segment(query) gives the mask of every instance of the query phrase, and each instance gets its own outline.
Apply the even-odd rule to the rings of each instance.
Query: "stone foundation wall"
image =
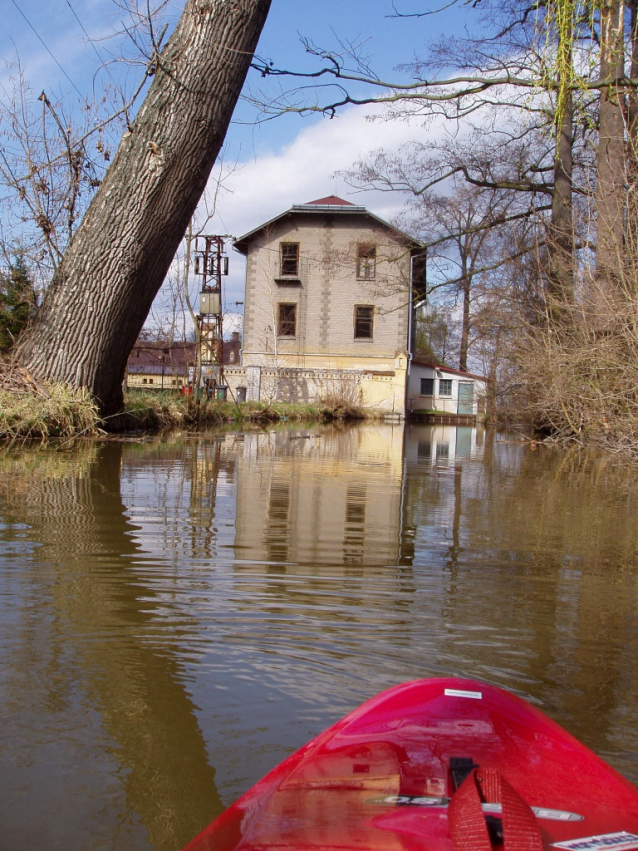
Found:
[[[302,404],[337,403],[395,413],[403,416],[405,412],[405,369],[389,370],[376,373],[368,370],[319,370],[286,368],[276,369],[254,366],[247,367],[225,367],[224,372],[226,382],[229,388],[229,398],[240,398],[245,393],[246,401],[279,401]]]

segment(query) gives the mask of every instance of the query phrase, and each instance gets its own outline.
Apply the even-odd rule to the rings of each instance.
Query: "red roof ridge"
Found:
[[[355,206],[350,202],[342,199],[335,195],[331,195],[326,197],[312,201],[308,202],[305,206],[311,205],[334,206]]]

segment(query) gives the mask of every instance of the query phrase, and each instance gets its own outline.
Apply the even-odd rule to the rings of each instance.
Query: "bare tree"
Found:
[[[270,6],[270,0],[188,0],[180,21],[165,48],[155,58],[152,86],[135,120],[130,123],[112,163],[61,262],[33,324],[18,343],[17,359],[37,377],[86,387],[97,397],[103,415],[115,414],[122,407],[122,383],[126,361],[204,189],[223,140]]]
[[[607,270],[622,257],[624,214],[627,208],[625,143],[628,123],[635,139],[638,79],[637,12],[630,0],[631,26],[625,25],[623,0],[578,5],[569,0],[549,0],[541,5],[522,0],[487,0],[471,7],[469,29],[481,26],[481,35],[446,38],[422,51],[421,58],[400,68],[410,76],[385,79],[375,74],[358,50],[343,42],[337,50],[324,49],[307,40],[306,49],[318,62],[317,70],[298,75],[264,61],[255,63],[265,77],[294,78],[300,81],[282,95],[255,95],[266,117],[281,111],[320,112],[333,116],[345,105],[386,104],[386,117],[422,118],[426,130],[428,121],[441,118],[454,129],[446,148],[448,156],[439,158],[438,165],[422,182],[419,191],[425,192],[457,174],[476,187],[511,190],[528,196],[530,209],[541,206],[547,210],[546,266],[544,271],[555,305],[573,303],[575,269],[584,262],[574,254],[583,248],[596,250],[599,274],[613,286]],[[574,224],[574,201],[581,194],[589,199],[590,224],[588,240],[581,240]],[[473,125],[475,137],[484,138],[476,157],[464,138]],[[394,3],[395,17],[426,18],[430,11],[402,13]],[[631,77],[625,76],[625,51],[631,54]],[[490,147],[484,141],[497,138],[488,157],[480,155]],[[575,163],[575,147],[580,161]]]
[[[600,76],[605,85],[600,94],[596,197],[597,229],[596,268],[598,278],[613,286],[622,264],[624,230],[625,190],[625,128],[623,96],[623,84],[625,59],[624,28],[624,3],[620,0],[603,0],[600,9]]]
[[[94,78],[92,94],[73,100],[59,100],[45,90],[38,94],[31,89],[18,54],[10,66],[8,83],[0,89],[0,203],[2,226],[0,245],[6,256],[18,251],[37,270],[40,288],[46,288],[102,179],[123,132],[131,122],[137,100],[154,73],[156,56],[161,48],[167,24],[161,25],[160,17],[168,0],[113,0],[123,14],[121,28],[97,41],[88,38],[101,65]],[[132,89],[129,82],[132,74],[115,76],[111,66],[121,63],[141,70]],[[116,47],[105,52],[101,41],[116,41]]]
[[[409,219],[412,231],[419,234],[421,240],[428,250],[429,265],[428,282],[429,298],[438,303],[443,298],[452,299],[460,318],[458,365],[461,370],[467,370],[475,305],[486,286],[477,287],[496,268],[507,261],[507,255],[516,253],[519,244],[517,240],[510,240],[509,252],[502,254],[500,245],[494,250],[495,232],[507,225],[510,234],[516,199],[511,193],[493,193],[470,186],[462,182],[456,182],[447,194],[426,193],[419,198],[417,204],[412,204]]]
[[[0,105],[0,123],[2,127],[2,145],[0,149],[0,201],[3,223],[3,250],[9,254],[18,248],[33,266],[38,265],[43,286],[58,266],[66,248],[104,173],[106,161],[110,155],[109,146],[97,130],[98,148],[89,154],[87,140],[94,115],[90,104],[84,103],[80,115],[84,123],[78,124],[63,103],[53,102],[43,91],[37,98],[28,85],[19,62],[14,65],[9,91],[4,90]]]

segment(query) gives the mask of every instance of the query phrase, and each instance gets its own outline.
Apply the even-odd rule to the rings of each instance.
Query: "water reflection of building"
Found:
[[[380,424],[362,429],[330,429],[317,432],[287,431],[245,435],[243,452],[237,459],[236,545],[244,559],[277,563],[298,563],[315,564],[322,561],[335,565],[396,564],[400,557],[401,525],[403,427]]]
[[[447,425],[420,425],[412,424],[406,430],[405,458],[408,463],[429,464],[434,464],[438,462],[451,462],[458,458],[476,457],[481,454],[484,441],[484,429],[474,427],[458,427]]]
[[[416,553],[428,553],[428,557],[453,566],[457,563],[461,550],[461,532],[464,501],[462,496],[472,487],[468,484],[478,473],[481,464],[462,464],[464,460],[482,458],[484,448],[484,432],[483,428],[442,425],[423,425],[411,424],[406,428],[404,496],[402,524],[405,538],[412,541],[412,564]]]
[[[144,529],[139,538],[175,555],[181,565],[190,558],[199,593],[214,601],[218,625],[225,605],[242,613],[242,630],[229,629],[223,644],[269,648],[257,665],[269,674],[276,667],[278,688],[292,696],[319,701],[334,684],[334,664],[352,652],[348,694],[361,673],[369,686],[382,668],[375,656],[405,678],[451,672],[482,677],[538,698],[559,722],[635,780],[636,733],[626,719],[638,704],[635,632],[637,527],[634,521],[637,490],[628,485],[626,470],[614,475],[606,459],[596,462],[582,455],[533,451],[519,442],[474,429],[413,425],[406,428],[402,463],[402,427],[366,426],[349,430],[288,430],[259,435],[229,434],[185,448],[190,464],[151,464],[152,446],[144,463],[131,448],[128,467],[141,465],[134,479],[142,486],[135,501],[129,484],[122,490],[129,517]],[[167,494],[160,524],[148,525],[149,483],[156,494]],[[225,561],[234,578],[226,601],[219,577]],[[177,512],[169,500],[183,501],[183,524],[171,525]],[[191,487],[177,486],[186,470]],[[322,673],[330,667],[329,685]],[[379,674],[378,689],[387,684]],[[257,624],[253,634],[244,625]]]
[[[0,478],[0,508],[2,715],[6,744],[4,825],[18,825],[22,845],[35,849],[47,844],[74,847],[178,848],[215,813],[219,788],[228,803],[283,756],[359,700],[400,679],[455,673],[485,678],[532,697],[557,720],[636,781],[638,683],[636,627],[638,526],[635,522],[638,489],[629,471],[583,454],[543,451],[476,432],[469,442],[456,431],[418,425],[405,430],[406,464],[402,464],[402,428],[366,425],[356,429],[295,429],[260,435],[231,433],[123,444],[81,445],[74,454],[50,450],[34,460],[27,451],[5,457]],[[419,444],[429,443],[434,462],[419,460]],[[447,443],[454,463],[444,461],[438,447]]]

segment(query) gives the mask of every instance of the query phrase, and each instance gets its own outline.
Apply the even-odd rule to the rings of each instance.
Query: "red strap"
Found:
[[[493,851],[481,803],[500,803],[502,807],[503,833],[504,842],[502,851],[543,851],[543,843],[535,815],[531,809],[507,781],[495,769],[479,768],[471,772],[453,796],[449,804],[448,815],[450,831],[455,851]]]

